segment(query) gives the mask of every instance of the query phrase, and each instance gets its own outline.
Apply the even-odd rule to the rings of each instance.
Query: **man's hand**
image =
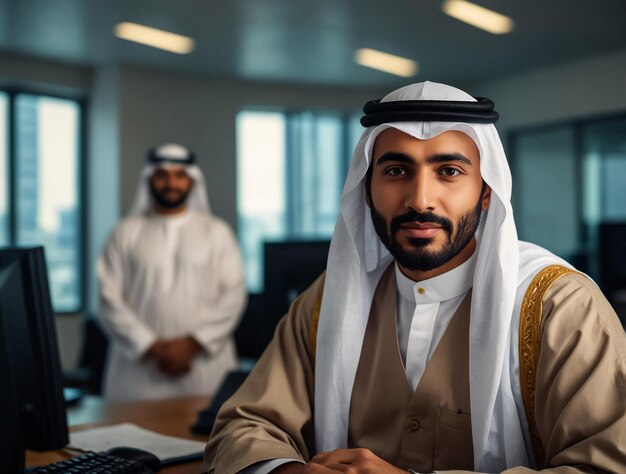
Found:
[[[406,472],[388,463],[374,454],[368,449],[340,449],[329,452],[323,452],[315,455],[308,464],[292,463],[284,464],[273,470],[273,474],[315,474],[319,473],[327,474],[341,472],[359,474],[406,474]]]
[[[191,363],[193,359],[202,349],[199,343],[192,336],[182,336],[184,337],[166,340],[160,340],[154,343],[147,352],[146,356],[153,358],[161,371],[171,377],[176,377],[188,373],[191,369]]]
[[[147,359],[151,358],[157,360],[163,352],[166,345],[166,340],[157,340],[152,344],[144,354],[143,358]]]

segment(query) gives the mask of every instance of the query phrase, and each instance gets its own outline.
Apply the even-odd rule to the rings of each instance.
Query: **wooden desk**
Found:
[[[146,429],[167,435],[175,436],[198,441],[206,441],[208,437],[191,434],[190,426],[196,419],[197,412],[205,407],[209,401],[209,397],[191,397],[163,400],[132,402],[106,403],[101,397],[87,396],[76,406],[68,409],[68,422],[71,431],[124,422],[132,422]],[[53,451],[41,452],[27,451],[26,460],[26,467],[40,466],[70,458],[75,453],[62,449]],[[207,472],[202,460],[170,467],[160,470],[159,474],[196,474]]]

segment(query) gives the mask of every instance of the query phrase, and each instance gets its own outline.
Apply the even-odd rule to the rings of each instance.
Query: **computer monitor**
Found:
[[[0,249],[0,464],[4,472],[23,472],[25,449],[42,450],[56,449],[68,444],[68,432],[62,385],[62,376],[54,318],[49,291],[43,247],[26,249]]]
[[[265,288],[266,310],[280,318],[286,313],[292,301],[309,286],[313,283],[318,276],[326,269],[330,241],[324,240],[307,241],[303,240],[300,241],[268,242],[264,246],[264,282]]]
[[[255,360],[259,358],[271,340],[277,323],[287,311],[293,299],[306,289],[326,268],[328,254],[330,242],[326,240],[301,240],[297,241],[269,242],[264,243],[264,294],[250,294],[247,309],[235,334],[238,352],[241,359]]]
[[[626,222],[611,222],[599,224],[599,247],[600,269],[600,282],[604,291],[611,299],[617,291],[626,291]]]

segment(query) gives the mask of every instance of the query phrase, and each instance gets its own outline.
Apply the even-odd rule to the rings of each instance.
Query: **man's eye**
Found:
[[[461,174],[459,170],[455,168],[451,167],[447,167],[440,170],[440,174],[445,175],[443,176],[450,177],[457,176]]]
[[[385,173],[391,176],[400,176],[406,174],[406,170],[400,167],[393,167],[386,170]]]

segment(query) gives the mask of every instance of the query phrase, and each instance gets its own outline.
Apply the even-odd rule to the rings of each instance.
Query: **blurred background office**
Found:
[[[146,150],[155,143],[170,141],[184,143],[195,150],[206,177],[213,210],[236,228],[246,264],[247,284],[252,295],[261,295],[267,285],[264,242],[310,240],[313,261],[332,234],[351,151],[361,131],[358,121],[362,104],[402,85],[423,80],[441,81],[493,99],[501,116],[497,125],[508,153],[514,180],[513,202],[520,237],[552,250],[595,278],[626,321],[626,5],[623,0],[528,0],[523,2],[414,0],[106,0],[0,0],[0,245],[45,244],[64,369],[71,370],[81,364],[84,319],[98,312],[94,265],[109,232],[129,209]],[[300,249],[284,247],[275,262]]]

